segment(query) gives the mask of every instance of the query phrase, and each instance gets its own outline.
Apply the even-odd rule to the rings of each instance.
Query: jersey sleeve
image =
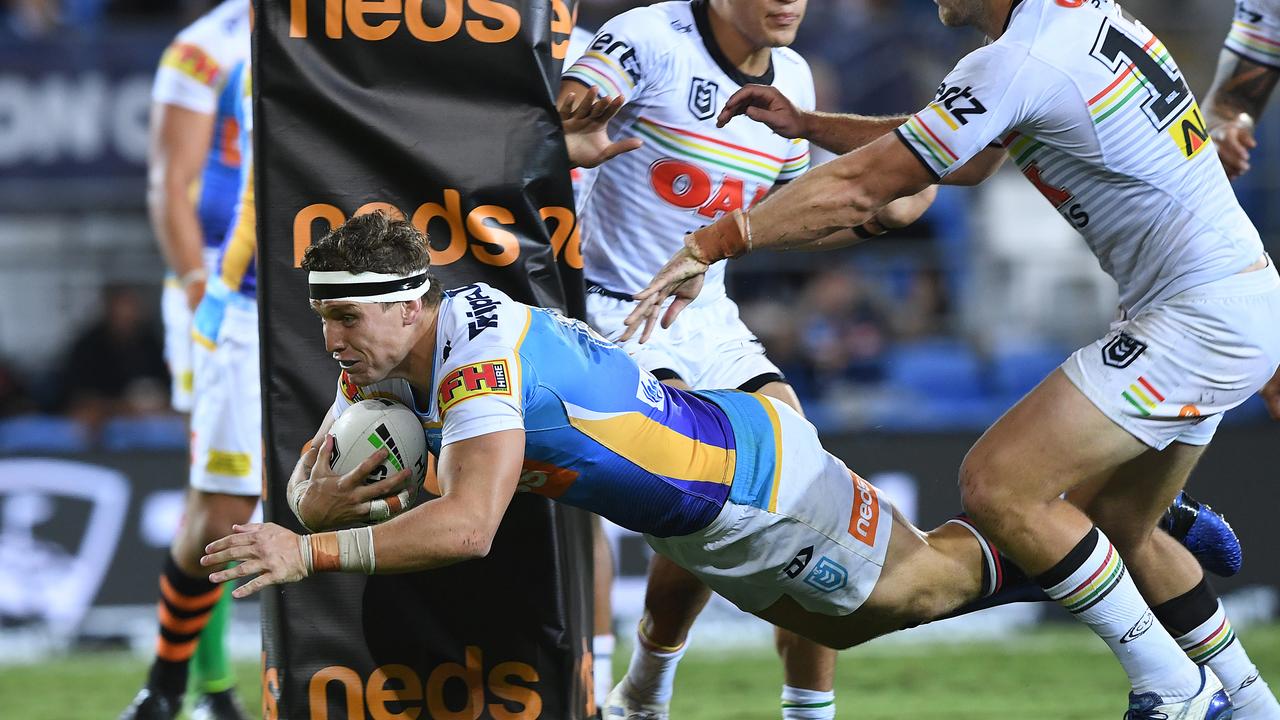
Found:
[[[227,69],[222,67],[215,57],[199,45],[180,38],[170,45],[162,56],[152,88],[152,101],[157,104],[171,104],[194,111],[211,115],[216,112],[218,95],[226,78]]]
[[[439,369],[436,390],[436,404],[441,424],[441,446],[486,434],[524,427],[522,373],[519,349],[528,327],[529,310],[509,302],[502,302],[497,315],[488,317],[495,327],[486,328],[481,324],[474,331],[468,323],[458,323],[450,343],[451,350]]]
[[[1224,44],[1226,49],[1252,62],[1275,69],[1280,69],[1280,0],[1237,0],[1233,23]]]
[[[661,88],[666,86],[671,54],[664,40],[670,33],[665,20],[653,9],[639,8],[621,14],[604,24],[581,56],[563,74],[563,79],[572,79],[595,88],[600,96],[611,98],[620,95],[628,102],[649,88]]]
[[[412,408],[415,404],[411,389],[406,381],[398,379],[381,381],[367,386],[360,386],[353,382],[345,370],[339,373],[335,398],[330,410],[331,414],[335,419],[354,404],[366,399],[381,398],[398,401]]]
[[[998,141],[1008,130],[1034,121],[1036,113],[1043,110],[1037,99],[1045,95],[1040,85],[1058,81],[1057,74],[1042,73],[1038,81],[1028,66],[1026,54],[996,45],[990,45],[968,54],[944,79],[933,102],[911,117],[895,130],[896,135],[936,178],[940,179]]]

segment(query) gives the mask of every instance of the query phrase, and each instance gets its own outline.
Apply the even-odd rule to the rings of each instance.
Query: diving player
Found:
[[[1240,717],[1275,717],[1276,702],[1245,653],[1197,563],[1154,527],[1161,512],[1181,488],[1225,412],[1262,387],[1280,364],[1280,277],[1262,249],[1257,232],[1241,210],[1213,152],[1206,124],[1174,61],[1157,38],[1107,0],[1091,3],[1062,0],[938,0],[944,24],[977,26],[993,41],[963,59],[941,85],[936,100],[913,117],[881,119],[829,116],[815,119],[819,135],[892,132],[810,174],[753,208],[693,233],[639,298],[642,303],[628,320],[631,331],[650,332],[667,298],[676,295],[662,319],[668,325],[696,294],[708,263],[755,249],[804,246],[832,229],[859,223],[886,202],[938,181],[973,185],[992,174],[1008,153],[1037,188],[1083,236],[1120,287],[1124,313],[1109,334],[1075,354],[992,427],[971,450],[961,470],[961,493],[972,518],[995,543],[1111,646],[1131,680],[1130,717],[1220,717],[1204,695],[1206,675],[1175,648],[1212,668],[1236,697]]]

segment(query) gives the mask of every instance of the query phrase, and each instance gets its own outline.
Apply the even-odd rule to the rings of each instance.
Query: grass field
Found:
[[[943,645],[875,644],[841,654],[836,685],[841,717],[853,720],[954,719],[1033,717],[1051,720],[1118,720],[1124,712],[1126,681],[1102,643],[1082,629],[1069,627],[1029,632],[1011,645],[988,642]],[[113,718],[131,697],[145,672],[145,662],[129,655],[85,653],[33,665],[0,666],[0,717],[28,720],[80,720],[86,718]],[[672,715],[677,720],[774,720],[779,717],[778,696],[781,680],[778,662],[766,649],[717,653],[692,651],[681,665]],[[1264,676],[1280,678],[1280,625],[1248,628],[1243,634]],[[256,663],[239,665],[243,697],[250,707],[258,708],[260,690]],[[625,649],[616,657],[615,672],[622,673],[628,655]]]

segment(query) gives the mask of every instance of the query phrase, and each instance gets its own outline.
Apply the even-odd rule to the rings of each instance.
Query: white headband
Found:
[[[430,288],[425,269],[408,274],[381,273],[369,272],[353,273],[346,271],[310,271],[309,276],[309,299],[366,303],[407,301],[420,298]]]

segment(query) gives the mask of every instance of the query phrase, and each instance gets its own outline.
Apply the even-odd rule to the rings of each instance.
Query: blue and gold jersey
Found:
[[[209,155],[202,174],[197,202],[197,210],[206,248],[217,249],[222,243],[234,219],[241,181],[241,137],[238,107],[242,93],[241,74],[244,65],[242,61],[232,69],[218,96],[214,130]]]
[[[256,210],[252,155],[252,91],[250,63],[246,61],[236,69],[229,83],[236,88],[236,118],[239,129],[238,146],[242,161],[237,181],[238,195],[235,205],[234,220],[223,237],[213,275],[229,290],[250,299],[256,299]]]
[[[708,525],[728,499],[755,505],[768,502],[777,485],[778,421],[772,406],[758,396],[734,391],[686,392],[667,387],[633,362],[626,352],[583,324],[552,311],[520,304],[490,285],[473,284],[447,292],[439,310],[431,398],[414,397],[407,380],[398,379],[357,387],[342,373],[333,412],[338,414],[361,398],[390,397],[407,404],[422,418],[432,453],[453,442],[503,430],[523,428],[527,442],[520,488],[595,512],[629,529],[660,537],[689,534]]]

